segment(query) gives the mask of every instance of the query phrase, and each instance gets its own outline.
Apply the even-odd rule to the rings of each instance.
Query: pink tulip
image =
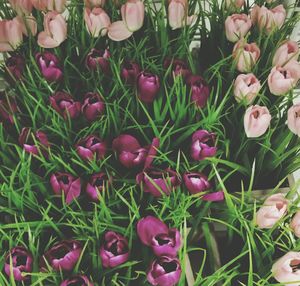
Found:
[[[102,8],[93,8],[92,10],[89,8],[85,8],[84,13],[84,17],[86,25],[86,27],[89,33],[94,37],[105,36],[107,33],[108,28],[111,24],[109,16],[106,13]]]
[[[239,9],[244,5],[245,1],[246,0],[225,0],[225,6],[228,10],[228,8]]]
[[[31,1],[33,5],[37,10],[46,11],[55,11],[59,13],[63,13],[66,7],[66,4],[67,0],[31,0]]]
[[[250,13],[250,18],[252,22],[253,25],[257,24],[259,11],[260,11],[260,6],[256,5],[254,5],[251,10]]]
[[[273,60],[273,66],[283,66],[289,62],[290,61],[297,60],[297,59],[299,55],[299,50],[298,43],[294,41],[290,40],[288,40],[277,49],[274,55]]]
[[[84,3],[85,1],[85,6],[89,8],[99,7],[103,7],[105,4],[106,0],[85,0]]]
[[[287,118],[288,116],[287,123],[288,127],[292,133],[293,133],[299,136],[300,138],[300,103],[294,105],[289,108]]]
[[[296,237],[300,238],[300,211],[297,211],[292,220],[290,224],[290,227],[293,231]]]
[[[48,0],[31,0],[32,3],[35,9],[42,11],[43,11],[47,10],[47,6]]]
[[[285,197],[285,195],[281,193],[280,193],[269,196],[268,198],[267,198],[259,210],[257,211],[256,216],[256,223],[258,226],[258,228],[265,229],[269,229],[273,227],[286,213],[289,202]]]
[[[16,12],[17,14],[21,15],[25,14],[27,15],[31,14],[32,10],[32,4],[31,0],[9,0],[9,2],[11,6]]]
[[[6,52],[15,50],[22,42],[23,40],[22,27],[19,22],[17,18],[15,18],[11,20],[1,20],[0,23],[0,52]]]
[[[236,66],[237,70],[241,72],[251,72],[251,70],[258,60],[260,56],[260,50],[256,44],[254,43],[247,44],[249,43],[247,43],[242,39],[235,44],[233,51],[233,56]]]
[[[32,16],[17,16],[16,18],[21,26],[22,28],[22,32],[25,36],[29,36],[30,35],[35,36],[37,33],[37,24],[36,19]]]
[[[225,21],[225,30],[227,39],[231,42],[237,42],[240,38],[244,38],[249,31],[252,25],[252,23],[249,17],[245,14],[234,14],[232,15],[227,17]]]
[[[59,46],[62,42],[66,40],[67,36],[67,25],[65,20],[62,15],[54,11],[52,12],[48,12],[44,17],[44,31],[40,32],[38,36],[38,43],[41,47],[48,48],[54,48]]]
[[[244,127],[246,134],[248,138],[254,138],[259,137],[264,134],[267,130],[270,124],[271,118],[271,116],[267,107],[264,107],[257,105],[253,106],[251,106],[246,110],[244,117]]]
[[[238,75],[234,83],[234,93],[235,99],[239,102],[243,101],[247,104],[251,104],[253,102],[257,95],[261,87],[260,81],[256,78],[254,74],[250,73],[251,74],[242,74]]]

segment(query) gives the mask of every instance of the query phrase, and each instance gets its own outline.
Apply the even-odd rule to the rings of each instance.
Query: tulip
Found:
[[[72,277],[63,281],[60,285],[61,286],[77,286],[75,285],[82,286],[94,286],[94,284],[90,282],[90,281],[87,276],[83,275],[75,275],[77,276],[72,276]]]
[[[137,80],[137,90],[138,96],[141,101],[145,103],[152,103],[157,95],[159,91],[160,87],[160,81],[158,76],[157,75],[146,72],[142,72],[138,75]]]
[[[129,259],[129,253],[128,242],[126,238],[121,235],[117,233],[112,231],[109,231],[105,233],[103,243],[100,249],[100,253],[99,253],[101,258],[103,267],[108,268],[113,268],[124,263],[125,262]]]
[[[42,55],[41,53],[37,53],[35,57],[40,70],[45,79],[49,82],[58,82],[63,78],[63,74],[62,70],[59,65],[59,59],[53,53],[45,51]]]
[[[152,248],[153,251],[156,256],[161,256],[176,257],[177,253],[181,246],[181,240],[180,233],[177,229],[173,228],[169,229],[162,221],[155,217],[151,216],[147,216],[147,217],[140,219],[137,224],[137,232],[140,239],[142,243]]]
[[[247,44],[244,40],[239,40],[235,45],[233,51],[233,58],[234,58],[237,70],[241,72],[250,72],[258,60],[260,56],[260,50],[256,44],[254,43]]]
[[[62,116],[63,116],[66,120],[69,116],[72,120],[80,115],[81,106],[80,102],[78,102],[74,101],[71,95],[67,93],[61,91],[57,91],[54,95],[50,97],[50,101],[51,107],[55,110]]]
[[[246,134],[248,138],[254,138],[259,137],[264,134],[267,130],[270,124],[271,120],[271,116],[267,107],[256,105],[254,106],[250,106],[246,111],[244,117],[244,127]]]
[[[252,24],[252,23],[249,17],[245,14],[234,14],[232,15],[227,17],[225,21],[225,30],[228,41],[232,42],[236,42],[240,39],[245,37],[251,28]]]
[[[185,81],[192,73],[185,61],[178,59],[167,59],[164,61],[164,65],[163,65],[165,69],[171,69],[173,77],[182,76],[182,77]]]
[[[100,194],[106,191],[106,187],[110,184],[111,184],[111,180],[106,174],[102,172],[103,173],[99,173],[92,175],[86,187],[86,192],[87,194],[90,198],[92,200],[95,202],[99,202],[99,200]]]
[[[61,195],[63,191],[65,197],[66,203],[69,204],[74,200],[72,199],[78,198],[80,194],[81,190],[81,183],[80,178],[76,178],[72,175],[67,173],[59,172],[58,172],[54,174],[53,173],[50,179],[50,183],[53,190],[56,195]]]
[[[38,45],[44,48],[54,48],[60,46],[60,44],[66,40],[67,36],[67,25],[65,20],[62,15],[55,11],[51,11],[53,12],[48,12],[44,17],[44,31],[40,32],[38,36]]]
[[[289,202],[285,197],[285,195],[281,193],[279,193],[270,196],[266,199],[261,208],[257,211],[256,216],[256,223],[260,229],[269,229],[273,227],[286,213]]]
[[[299,55],[299,50],[298,43],[294,41],[290,40],[288,40],[279,47],[276,51],[273,58],[273,66],[283,66],[289,62],[292,61],[297,60],[297,59]]]
[[[48,2],[52,2],[51,1],[45,0],[31,0],[32,3],[35,9],[42,11],[43,11],[47,10],[47,6]]]
[[[291,106],[288,111],[288,116],[287,125],[291,132],[299,136],[300,138],[300,104],[296,104],[296,105]]]
[[[89,92],[84,97],[84,101],[81,110],[86,119],[91,122],[94,121],[102,116],[105,110],[105,104],[101,96],[97,93]]]
[[[19,80],[22,78],[25,67],[25,61],[23,57],[18,55],[15,55],[8,58],[5,63],[6,68],[8,71],[11,77],[15,80]]]
[[[22,281],[27,280],[31,277],[25,275],[25,273],[31,273],[33,268],[33,258],[31,253],[25,248],[21,246],[17,246],[17,247],[12,248],[7,255],[5,259],[4,269],[5,273],[9,276],[13,275],[13,279],[16,281]]]
[[[85,0],[84,3],[85,1],[85,6],[90,8],[97,7],[103,7],[105,4],[106,0]]]
[[[166,256],[162,256],[162,257],[157,258],[151,263],[150,268],[147,274],[147,278],[148,282],[152,285],[165,286],[173,286],[177,284],[180,278],[181,274],[181,270],[180,261],[176,258],[171,258]]]
[[[261,86],[260,81],[256,78],[254,74],[250,73],[251,74],[242,74],[238,75],[234,83],[234,93],[235,99],[239,102],[245,102],[247,105],[252,103],[258,94],[261,88]]]
[[[225,0],[225,6],[227,9],[231,8],[238,9],[242,8],[243,4],[244,6],[245,0]]]
[[[110,19],[106,12],[101,8],[93,8],[92,10],[89,8],[85,8],[84,13],[84,19],[86,24],[86,28],[89,33],[94,37],[104,36],[107,34],[108,28],[111,24]]]
[[[293,231],[296,237],[300,238],[300,211],[297,211],[292,220],[290,224],[290,227]]]
[[[59,13],[63,13],[66,7],[66,4],[67,0],[31,0],[31,1],[33,5],[37,10],[46,11],[55,11]]]
[[[153,168],[148,168],[136,176],[137,185],[138,184],[141,186],[144,192],[148,192],[155,197],[162,197],[162,194],[169,195],[173,189],[180,185],[180,180],[178,175],[174,170],[168,169],[161,171]]]
[[[253,25],[257,24],[258,20],[258,15],[260,11],[260,6],[259,6],[255,4],[252,8],[250,12],[250,17]]]
[[[134,62],[125,62],[122,68],[121,73],[121,77],[125,83],[132,85],[134,85],[136,82],[137,77],[140,72],[140,68],[138,64]]]
[[[208,85],[204,79],[200,76],[196,75],[192,75],[188,77],[186,82],[190,90],[191,96],[191,100],[200,108],[204,108],[206,105],[209,97],[210,91]]]
[[[47,265],[49,265],[56,271],[72,271],[79,259],[82,251],[82,248],[79,242],[74,240],[66,240],[57,243],[53,246],[43,255],[42,264],[42,268],[47,269]]]
[[[98,69],[102,71],[105,75],[109,75],[110,73],[110,61],[109,63],[110,54],[108,50],[100,50],[92,49],[90,53],[87,56],[86,60],[86,64],[87,68],[91,71],[94,71]]]
[[[223,201],[225,197],[223,191],[219,191],[215,192],[212,192],[204,195],[201,199],[204,201],[208,201],[212,202]]]
[[[192,159],[196,160],[197,161],[202,160],[208,157],[212,157],[216,155],[217,149],[215,146],[216,137],[214,133],[211,133],[205,130],[199,130],[193,133],[192,140],[191,150],[190,152]]]
[[[295,252],[291,251],[287,253],[282,257],[275,262],[272,267],[272,273],[274,277],[277,281],[286,285],[291,286],[297,286],[299,285],[300,277],[300,252]],[[296,283],[291,283],[294,282]]]
[[[13,51],[21,44],[23,40],[22,27],[19,22],[17,18],[15,18],[11,20],[0,20],[0,52],[8,52]]]
[[[31,0],[9,0],[10,6],[11,4],[12,9],[14,9],[18,15],[23,15],[23,14],[27,15],[31,14],[33,6]]]
[[[35,36],[37,33],[37,24],[36,19],[32,16],[17,16],[16,18],[20,25],[22,29],[22,33],[26,36],[30,36],[29,35]]]
[[[197,193],[209,190],[211,187],[211,185],[209,181],[208,180],[207,176],[201,173],[185,173],[183,177],[184,182],[186,187],[191,194],[197,194]]]
[[[0,122],[8,123],[10,124],[14,124],[14,114],[18,111],[18,107],[14,98],[10,98],[4,94],[6,93],[4,92],[0,92]]]
[[[107,144],[101,139],[93,135],[89,135],[89,136],[80,140],[79,141],[76,145],[76,149],[77,153],[82,159],[87,161],[92,160],[95,158],[97,160],[103,159],[106,153],[107,149]]]

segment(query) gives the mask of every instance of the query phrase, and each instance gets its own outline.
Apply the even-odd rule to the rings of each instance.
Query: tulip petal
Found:
[[[224,193],[223,191],[219,191],[217,192],[209,193],[203,196],[202,199],[202,200],[207,201],[223,201],[224,199]]]
[[[142,147],[140,145],[136,138],[132,136],[127,134],[123,134],[114,139],[112,145],[113,150],[117,151],[118,152],[126,151],[129,152],[134,152]]]
[[[57,42],[52,38],[44,31],[43,31],[39,33],[38,38],[38,45],[44,48],[54,48],[59,46],[59,43]]]
[[[124,22],[122,21],[118,21],[111,24],[108,30],[108,36],[111,40],[116,41],[122,41],[129,38],[133,33],[128,30]]]

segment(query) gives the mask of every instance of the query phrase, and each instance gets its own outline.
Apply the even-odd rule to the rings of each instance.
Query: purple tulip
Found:
[[[202,197],[202,200],[207,201],[223,201],[225,197],[224,196],[224,192],[222,191],[216,191],[218,192],[214,192],[206,194]]]
[[[130,84],[132,85],[136,83],[136,81],[137,77],[140,72],[140,67],[137,63],[133,62],[125,62],[122,68],[121,73],[121,77],[125,83]]]
[[[74,100],[70,94],[61,91],[57,91],[54,95],[50,97],[50,103],[51,107],[55,110],[62,116],[67,120],[68,116],[72,119],[78,117],[80,114],[81,107],[81,103],[79,102],[74,101]]]
[[[76,178],[70,174],[61,172],[53,173],[50,179],[50,183],[55,194],[60,195],[64,192],[66,203],[69,204],[76,198],[79,197],[81,190],[81,183],[80,178]]]
[[[50,265],[54,270],[59,271],[69,271],[73,270],[80,257],[82,250],[81,246],[79,242],[74,240],[65,240],[57,243],[53,246],[43,255],[42,263],[42,269],[47,269],[47,265]]]
[[[98,69],[102,71],[105,75],[109,75],[111,71],[110,68],[110,64],[109,60],[110,56],[110,52],[106,49],[104,50],[100,50],[92,49],[90,53],[87,55],[86,60],[86,65],[87,67],[90,71],[94,71]]]
[[[37,53],[36,56],[36,60],[40,70],[44,78],[49,82],[57,82],[61,81],[63,77],[63,73],[62,70],[59,65],[59,61],[57,57],[53,53],[45,51],[47,52],[41,53]]]
[[[214,133],[211,133],[205,130],[198,130],[193,134],[192,138],[191,153],[191,157],[195,160],[197,161],[205,159],[207,157],[212,157],[216,155],[217,149],[215,146],[216,137]]]
[[[99,194],[105,191],[107,186],[111,184],[111,180],[106,174],[102,172],[103,173],[99,173],[92,175],[86,187],[86,192],[89,197],[95,202],[99,202]]]
[[[13,98],[6,96],[5,92],[0,92],[0,122],[14,124],[14,116],[12,115],[18,111],[18,107],[14,98]]]
[[[63,281],[60,285],[61,286],[93,286],[94,284],[90,282],[90,281],[87,276],[83,275],[77,275]]]
[[[173,189],[180,185],[180,180],[178,174],[174,171],[170,169],[168,169],[161,171],[153,168],[149,168],[138,174],[136,178],[137,184],[138,184],[142,187],[144,192],[148,192],[150,193],[155,197],[162,197],[163,192],[165,195],[169,195]]]
[[[100,249],[100,255],[102,262],[103,267],[108,268],[113,268],[117,266],[122,264],[127,261],[129,257],[129,253],[128,242],[126,238],[121,235],[117,233],[112,231],[107,231],[104,236],[104,240],[103,244]]]
[[[153,251],[156,256],[164,256],[175,257],[178,251],[181,246],[181,240],[180,233],[177,229],[173,228],[169,229],[162,221],[155,217],[151,216],[148,216],[138,221],[137,228],[137,232],[139,237],[143,244],[151,247]]]
[[[11,77],[16,80],[20,80],[22,78],[25,67],[25,62],[24,58],[18,55],[14,55],[16,56],[12,56],[6,60],[5,65]]]
[[[92,160],[95,158],[98,160],[103,159],[106,153],[107,149],[107,144],[101,139],[100,138],[93,135],[91,135],[87,137],[80,140],[79,141],[76,145],[76,149],[77,153],[82,159],[87,161]]]
[[[33,264],[33,258],[31,253],[25,248],[21,246],[17,247],[15,247],[10,250],[5,259],[5,263],[4,268],[6,274],[10,277],[11,273],[11,265],[12,267],[12,273],[15,281],[23,281],[29,279],[29,276],[27,276],[23,273],[25,272],[29,273],[32,272]]]
[[[210,91],[208,85],[204,79],[200,76],[196,75],[192,75],[187,78],[186,82],[190,90],[191,94],[191,99],[198,107],[203,108],[206,106],[209,97]]]
[[[184,80],[185,79],[188,78],[191,74],[192,73],[185,61],[178,59],[167,59],[164,61],[164,65],[163,65],[165,69],[171,69],[173,77],[180,76],[182,76]]]
[[[180,278],[181,274],[181,270],[180,261],[176,258],[171,258],[166,256],[162,256],[162,257],[157,258],[151,263],[150,268],[147,274],[147,278],[148,282],[152,285],[165,286],[173,286],[177,284]]]
[[[44,155],[47,155],[47,150],[50,146],[47,136],[44,132],[40,131],[33,133],[30,128],[26,127],[24,128],[23,128],[20,135],[19,136],[19,142],[20,144],[26,152],[31,153],[35,155],[39,155],[39,150],[41,150]],[[34,140],[38,141],[38,145],[37,146]]]
[[[97,93],[88,92],[84,97],[84,101],[81,109],[83,114],[87,120],[91,122],[96,120],[97,119],[102,116],[105,110],[105,104],[101,96]]]
[[[207,176],[201,173],[185,173],[183,177],[184,182],[186,187],[192,195],[193,194],[197,194],[197,193],[209,190],[211,187],[210,183],[208,180]]]
[[[152,103],[154,100],[159,91],[160,87],[160,81],[158,76],[144,71],[139,74],[137,78],[137,90],[138,96],[141,101],[145,103]]]

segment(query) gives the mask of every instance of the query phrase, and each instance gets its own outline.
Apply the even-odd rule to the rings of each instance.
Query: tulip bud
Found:
[[[13,275],[13,280],[18,281],[25,281],[30,279],[30,276],[28,276],[24,273],[31,273],[33,268],[33,258],[31,253],[25,248],[21,246],[17,247],[12,248],[6,256],[5,260],[4,269],[5,273],[9,276]]]
[[[74,200],[72,199],[78,198],[80,194],[81,190],[81,183],[80,178],[76,178],[72,175],[67,173],[59,172],[58,172],[54,174],[53,173],[50,179],[50,183],[53,190],[56,195],[61,195],[63,191],[65,197],[66,203],[69,204]]]
[[[124,263],[125,262],[129,259],[129,253],[128,242],[126,238],[121,235],[117,233],[112,231],[109,231],[105,233],[103,243],[100,249],[100,253],[99,253],[101,258],[103,267],[108,268],[113,268]]]
[[[193,134],[192,139],[191,151],[190,152],[192,159],[197,161],[202,160],[208,157],[212,157],[216,155],[217,149],[215,146],[216,142],[216,137],[214,133],[211,133],[205,130],[198,130]]]
[[[32,3],[35,9],[42,11],[48,10],[47,9],[47,3],[52,1],[44,0],[31,0]]]
[[[195,194],[209,190],[211,187],[211,185],[209,181],[208,180],[207,176],[201,173],[185,173],[183,177],[184,182],[186,187],[191,194]]]
[[[90,199],[95,202],[99,202],[99,200],[100,194],[106,191],[107,186],[111,184],[111,180],[106,174],[102,172],[103,173],[99,173],[92,175],[86,187],[86,192]]]
[[[108,50],[100,50],[92,49],[90,53],[87,56],[86,60],[86,64],[87,68],[91,71],[94,71],[98,69],[102,71],[105,75],[109,75],[110,73],[110,61],[109,63],[110,54]]]
[[[290,227],[293,231],[296,237],[300,238],[300,211],[297,211],[292,220],[290,224]]]
[[[208,85],[204,79],[200,76],[196,75],[192,75],[187,78],[187,85],[189,88],[191,95],[191,100],[200,108],[204,108],[206,105],[209,97],[210,91]]]
[[[77,153],[83,160],[88,161],[95,159],[98,160],[103,159],[105,155],[107,150],[107,146],[105,142],[101,139],[93,135],[91,135],[87,137],[80,140],[76,145],[76,149]]]
[[[178,76],[182,76],[182,77],[185,81],[192,73],[185,61],[178,59],[166,59],[163,66],[166,70],[167,69],[171,68],[172,74],[174,78]]]
[[[5,92],[0,92],[0,122],[14,124],[14,114],[18,111],[18,107],[14,98],[9,98],[6,94],[5,96]]]
[[[63,13],[64,12],[66,8],[66,4],[67,0],[31,0],[31,1],[33,5],[37,10],[44,11],[55,11],[59,13]]]
[[[283,66],[285,65],[291,61],[297,61],[297,59],[299,55],[299,50],[298,43],[294,41],[288,40],[277,49],[274,55],[273,60],[273,66]]]
[[[87,276],[83,275],[75,275],[77,276],[72,276],[72,277],[63,281],[60,285],[61,286],[77,286],[75,285],[82,286],[94,286],[94,284],[90,282],[90,281]]]
[[[132,85],[134,85],[136,82],[137,77],[140,72],[140,68],[138,64],[134,62],[125,62],[122,68],[121,73],[121,77],[125,83]]]
[[[18,15],[23,15],[23,14],[27,15],[31,14],[33,6],[32,5],[31,0],[8,0],[13,10],[14,9]]]
[[[36,19],[32,16],[17,16],[16,18],[20,25],[22,30],[22,32],[25,36],[29,36],[30,35],[35,36],[37,33],[37,24]]]
[[[13,51],[22,43],[23,39],[22,27],[19,22],[17,18],[15,18],[11,20],[0,20],[0,52],[8,52]]]
[[[239,39],[244,38],[251,28],[252,24],[252,23],[249,17],[245,14],[234,14],[229,16],[228,16],[226,20],[225,21],[225,30],[228,41],[233,42],[237,42]]]
[[[287,124],[291,132],[299,136],[300,138],[300,104],[296,104],[296,105],[291,106],[288,111],[288,115]]]
[[[101,96],[97,93],[88,92],[84,97],[84,101],[81,109],[83,114],[87,120],[91,122],[96,120],[102,116],[105,110],[105,104]]]
[[[105,4],[106,0],[85,0],[84,3],[85,1],[85,6],[90,8],[97,7],[103,7]]]
[[[223,191],[219,191],[215,192],[212,192],[204,195],[201,199],[204,201],[208,201],[212,202],[223,201],[225,197]]]
[[[134,32],[138,30],[143,26],[144,18],[144,10],[145,10],[143,2],[139,0],[127,0],[127,1],[121,8],[121,12],[123,21],[130,32]]]
[[[137,90],[138,96],[141,101],[145,103],[152,103],[157,95],[159,91],[160,87],[160,81],[158,76],[157,75],[145,72],[141,72],[138,76],[137,81]]]
[[[84,19],[86,24],[86,28],[87,30],[91,35],[93,37],[105,36],[107,33],[108,28],[111,24],[109,16],[106,13],[102,8],[93,8],[92,10],[88,8],[85,8],[84,13]]]
[[[23,57],[18,55],[16,55],[8,58],[5,63],[6,68],[8,71],[11,77],[15,80],[19,80],[22,78],[25,67],[25,61]]]

